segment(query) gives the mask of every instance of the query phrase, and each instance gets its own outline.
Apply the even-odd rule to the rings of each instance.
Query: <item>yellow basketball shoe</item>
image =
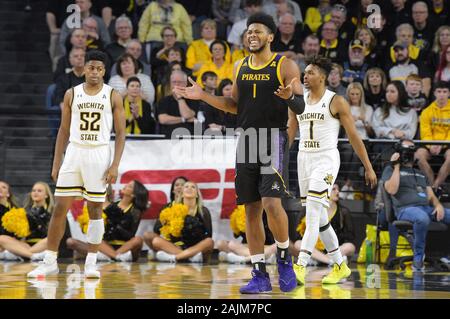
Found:
[[[351,270],[350,270],[345,262],[342,262],[340,266],[338,264],[334,264],[333,269],[327,276],[323,278],[322,283],[325,284],[335,284],[339,283],[342,279],[349,277],[351,273]]]
[[[306,267],[302,266],[303,265],[294,264],[293,267],[295,273],[296,279],[298,284],[302,285],[306,284],[305,283]]]

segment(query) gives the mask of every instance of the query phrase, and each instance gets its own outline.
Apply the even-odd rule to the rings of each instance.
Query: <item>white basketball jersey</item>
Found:
[[[108,145],[110,140],[113,122],[111,94],[113,90],[111,86],[104,84],[101,90],[95,95],[89,95],[85,92],[83,83],[73,88],[73,100],[71,106],[71,114],[70,141],[78,144],[94,146],[104,145]]]
[[[305,152],[315,152],[333,149],[337,148],[338,137],[340,126],[340,121],[331,114],[330,105],[335,93],[327,89],[326,90],[320,101],[315,104],[307,104],[307,98],[309,92],[305,94],[304,98],[305,102],[305,109],[303,113],[296,116],[299,123],[300,137],[299,150]]]

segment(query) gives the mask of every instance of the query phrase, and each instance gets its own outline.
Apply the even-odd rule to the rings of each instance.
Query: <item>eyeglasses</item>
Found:
[[[163,37],[175,37],[175,34],[163,34]]]

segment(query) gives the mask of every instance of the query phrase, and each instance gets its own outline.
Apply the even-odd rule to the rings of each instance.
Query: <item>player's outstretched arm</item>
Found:
[[[201,100],[214,107],[228,113],[237,114],[237,110],[238,92],[236,82],[236,77],[238,70],[239,60],[234,66],[233,76],[234,80],[232,88],[232,97],[216,96],[210,94],[206,92],[190,77],[188,79],[192,86],[186,87],[175,86],[173,90],[176,96],[181,96],[187,99],[196,100]]]
[[[225,112],[237,114],[237,106],[234,93],[232,98],[222,96],[218,96],[212,95],[206,92],[190,77],[188,79],[192,86],[186,87],[182,87],[176,86],[173,90],[175,95],[185,97],[183,98],[194,100],[201,100],[212,106]],[[237,90],[235,82],[233,83],[233,92]]]
[[[115,138],[115,147],[114,158],[112,163],[110,167],[105,174],[105,179],[107,184],[111,184],[115,183],[118,175],[118,169],[123,152],[124,148],[126,132],[126,121],[122,98],[118,92],[115,89],[112,94],[113,118],[114,122]]]
[[[292,110],[295,114],[299,114],[303,113],[305,107],[305,103],[303,97],[303,89],[300,82],[300,71],[298,66],[293,60],[287,59],[282,60],[280,73],[283,83],[274,93],[276,95],[281,98],[285,100],[290,110]]]
[[[58,131],[55,148],[51,177],[56,183],[58,176],[59,172],[62,162],[62,158],[67,146],[69,139],[70,135],[71,115],[71,106],[73,99],[73,88],[66,91],[64,96],[63,105],[61,115],[61,123]]]
[[[365,173],[366,185],[370,184],[372,188],[376,186],[377,182],[377,178],[370,161],[365,147],[363,142],[358,133],[356,129],[355,123],[350,111],[350,108],[346,100],[342,97],[336,95],[333,99],[331,104],[330,109],[333,114],[338,114],[340,121],[344,128],[346,132],[350,142],[353,148],[363,164],[365,169]]]

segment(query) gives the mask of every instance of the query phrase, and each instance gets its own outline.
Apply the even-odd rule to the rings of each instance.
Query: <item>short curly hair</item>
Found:
[[[275,34],[277,31],[277,27],[273,19],[273,17],[267,14],[263,13],[256,13],[252,15],[247,19],[247,29],[252,23],[257,23],[265,25],[272,34]]]
[[[332,69],[333,65],[330,59],[322,56],[320,55],[314,55],[306,60],[306,64],[309,65],[313,65],[317,66],[325,75],[327,79],[328,77],[328,76]]]

